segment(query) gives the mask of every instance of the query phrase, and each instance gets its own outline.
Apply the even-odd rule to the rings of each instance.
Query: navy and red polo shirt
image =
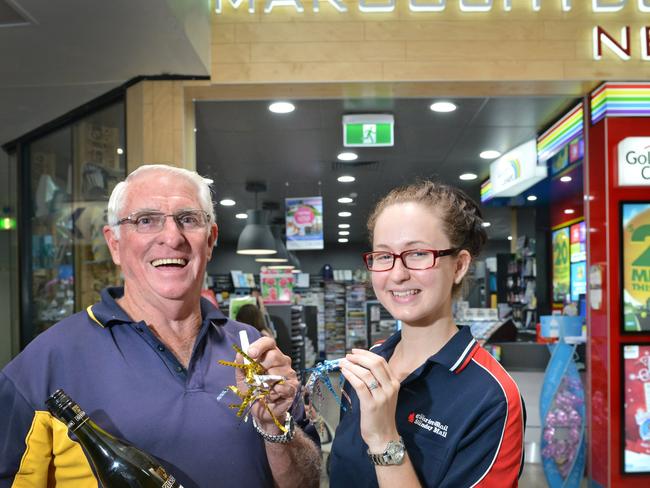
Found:
[[[240,399],[228,395],[218,402],[217,397],[227,385],[235,384],[234,368],[218,364],[218,359],[234,360],[233,344],[239,345],[239,330],[246,329],[252,343],[260,334],[252,327],[230,320],[205,299],[201,301],[202,323],[187,370],[143,322],[133,322],[115,300],[124,294],[120,287],[103,290],[100,302],[62,321],[35,338],[0,374],[0,487],[73,488],[97,487],[98,483],[78,443],[71,439],[64,424],[52,417],[45,407],[45,399],[58,388],[64,389],[89,415],[102,428],[153,455],[186,488],[202,488],[216,486],[272,486],[273,482],[263,441],[250,422],[243,423],[227,405]],[[316,430],[304,420],[304,411],[298,406],[295,415],[298,424],[317,442]]]
[[[442,349],[402,381],[399,393],[396,414],[397,429],[403,439],[410,459],[423,486],[444,488],[485,487],[502,488],[516,486],[523,460],[524,406],[517,385],[498,362],[475,341],[468,327],[461,327]],[[367,446],[360,435],[360,413],[358,396],[347,383],[345,388],[353,402],[342,413],[330,456],[330,484],[333,488],[358,487],[377,487],[375,469],[367,454]],[[398,332],[372,351],[389,360],[402,336]]]

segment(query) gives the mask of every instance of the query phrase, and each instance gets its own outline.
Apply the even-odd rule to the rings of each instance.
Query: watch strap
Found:
[[[252,417],[252,422],[254,427],[260,436],[267,442],[285,444],[290,442],[294,438],[295,434],[295,426],[293,418],[289,412],[286,412],[285,417],[285,425],[284,423],[285,432],[281,434],[270,434],[264,431],[257,423],[254,417]]]

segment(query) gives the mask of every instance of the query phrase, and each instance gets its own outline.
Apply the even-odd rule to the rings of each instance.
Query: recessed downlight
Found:
[[[472,173],[464,173],[459,176],[459,179],[465,181],[469,181],[477,179],[478,176],[476,174]]]
[[[221,199],[219,203],[223,206],[233,206],[237,203],[233,200],[228,198],[224,199]]]
[[[513,239],[511,235],[509,235],[508,237],[507,235],[507,240],[509,241],[513,241],[511,240]]]
[[[338,235],[343,236],[349,236],[350,234],[350,232],[345,230],[340,230],[342,231],[338,231]]]
[[[525,198],[529,201],[535,201],[539,198],[535,195],[529,195]]]
[[[560,181],[565,183],[570,182],[572,181],[572,177],[567,175],[560,177]]]
[[[116,150],[116,151],[118,155],[122,155],[124,152],[124,150],[123,149],[118,147]]]
[[[486,228],[491,226],[491,223],[487,221],[483,221],[485,222],[482,222],[482,226]]]
[[[480,158],[485,159],[494,159],[500,156],[501,154],[499,151],[495,150],[483,150],[479,155]]]
[[[346,238],[339,238],[338,241],[340,243],[347,243],[349,240]]]
[[[457,107],[454,103],[446,101],[433,102],[430,106],[430,110],[440,113],[446,113],[456,111]]]
[[[348,204],[353,202],[353,199],[349,197],[341,197],[337,199],[338,203]]]
[[[293,112],[295,110],[295,106],[291,103],[286,101],[279,101],[270,104],[268,108],[271,112],[278,114],[285,114]]]
[[[575,213],[575,210],[571,208],[568,208],[564,210],[564,214],[570,215]]]
[[[248,217],[246,213],[238,213],[234,216],[238,219],[247,219],[247,217]]]
[[[358,155],[355,153],[350,151],[346,151],[338,154],[337,159],[345,162],[354,161],[358,159]]]
[[[350,228],[350,224],[344,223],[340,223],[339,225],[338,223],[338,228],[342,229],[346,229]]]
[[[343,183],[350,183],[355,181],[357,179],[353,176],[349,175],[342,175],[337,178],[337,181]]]
[[[340,213],[339,211],[337,215],[340,217],[345,217],[343,218],[350,217],[352,215],[351,212],[345,211],[341,211]]]

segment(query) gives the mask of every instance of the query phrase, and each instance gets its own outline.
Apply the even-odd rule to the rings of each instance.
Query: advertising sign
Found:
[[[581,295],[586,295],[587,284],[587,280],[586,276],[587,274],[586,261],[580,261],[571,263],[571,278],[570,276],[571,299],[573,302],[577,302]]]
[[[623,345],[623,411],[623,473],[650,473],[650,345],[646,344]]]
[[[285,201],[286,215],[286,248],[289,250],[321,250],[324,248],[323,227],[322,197],[287,198]]]
[[[622,230],[621,242],[623,258],[623,296],[624,332],[631,332],[650,331],[650,203],[623,203],[621,212]]]
[[[263,267],[260,272],[261,292],[263,300],[265,304],[291,304],[293,301],[293,293],[294,279],[293,274],[290,269],[286,270],[282,270],[268,269]]]
[[[569,227],[564,227],[553,232],[552,237],[553,279],[552,277],[553,291],[553,301],[558,302],[564,302],[567,295],[570,291],[570,242]]]
[[[618,146],[618,186],[650,186],[650,137],[629,137],[622,140]]]
[[[573,263],[586,260],[586,225],[584,221],[571,225],[570,230],[570,261]]]
[[[494,197],[510,197],[518,195],[535,184],[543,179],[547,176],[547,170],[546,166],[537,166],[537,147],[536,140],[533,139],[513,149],[500,157],[490,165],[490,181],[492,185],[492,189]]]

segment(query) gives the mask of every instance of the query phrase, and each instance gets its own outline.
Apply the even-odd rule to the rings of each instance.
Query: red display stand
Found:
[[[630,137],[650,137],[650,110],[644,117],[634,100],[642,99],[650,107],[650,84],[627,84],[607,83],[594,92],[585,105],[586,120],[585,124],[587,157],[583,166],[584,190],[584,210],[587,229],[587,266],[589,279],[587,316],[588,330],[588,467],[591,486],[616,487],[650,487],[650,465],[647,472],[629,473],[624,463],[623,452],[626,446],[624,416],[625,404],[623,386],[623,347],[627,344],[650,345],[650,331],[642,331],[630,334],[623,331],[623,313],[621,309],[623,288],[622,275],[621,202],[650,201],[650,186],[618,186],[618,145],[624,139]],[[629,93],[629,111],[614,109],[624,107],[615,93]],[[599,273],[602,278],[598,284]]]

